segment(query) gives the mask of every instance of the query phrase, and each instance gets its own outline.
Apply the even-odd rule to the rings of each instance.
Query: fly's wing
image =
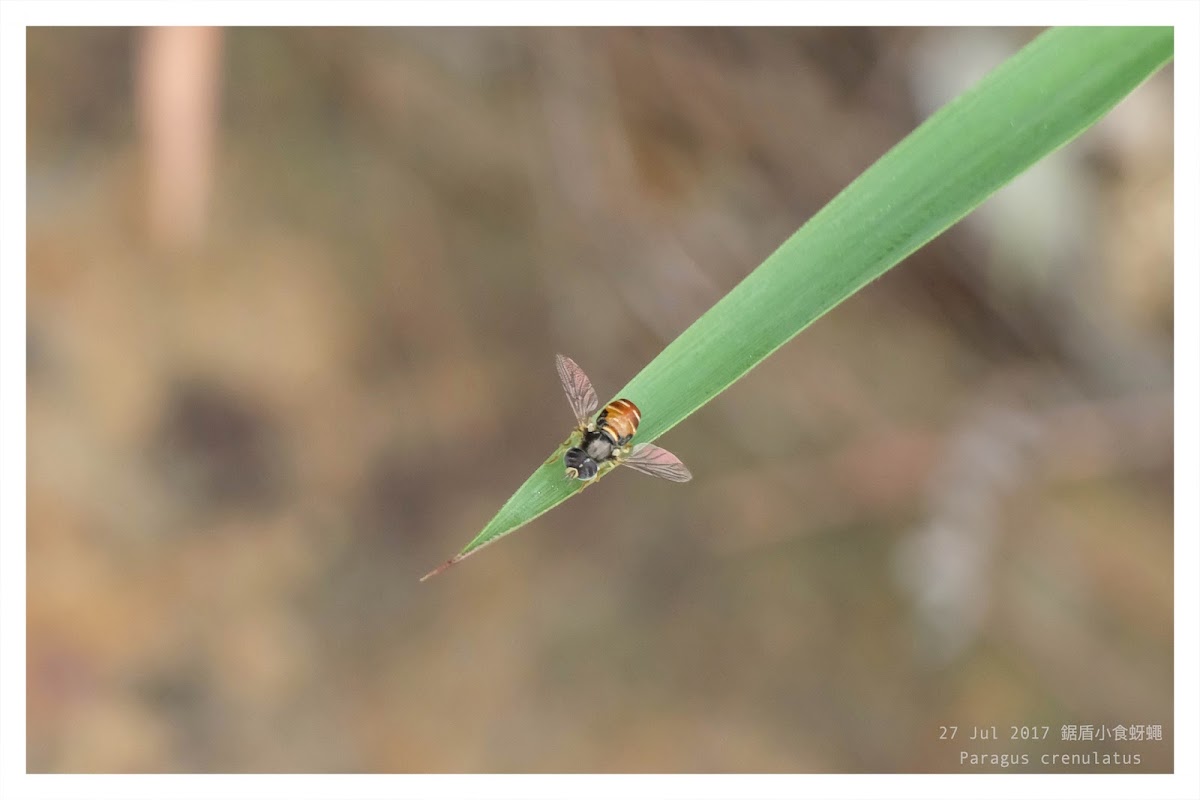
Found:
[[[677,482],[686,482],[692,479],[692,475],[685,465],[674,455],[668,451],[655,445],[647,443],[643,443],[635,446],[627,457],[620,462],[643,473]]]
[[[590,416],[595,412],[599,404],[596,393],[589,379],[580,367],[572,360],[560,354],[556,356],[556,365],[563,387],[573,411],[580,425],[585,425]]]

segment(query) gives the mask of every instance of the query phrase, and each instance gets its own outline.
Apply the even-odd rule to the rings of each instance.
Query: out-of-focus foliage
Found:
[[[1068,148],[1045,160],[895,272],[861,291],[670,435],[699,478],[678,488],[620,472],[484,556],[426,585],[415,579],[487,520],[520,474],[573,424],[552,368],[555,351],[575,356],[603,392],[643,365],[848,182],[927,115],[1034,36],[1029,30],[235,30],[162,49],[130,30],[31,29],[28,38],[28,768],[33,771],[440,771],[956,771],[959,748],[937,739],[939,724],[1162,724],[1164,741],[1140,743],[1141,770],[1170,770],[1172,741],[1172,149],[1171,70],[1159,74]],[[168,58],[207,105],[162,103],[162,84],[144,75]],[[203,134],[180,153],[159,139],[208,107],[212,134],[207,185]],[[1098,749],[1054,739],[1024,746],[1036,755]],[[191,195],[175,196],[159,170],[190,177]],[[220,66],[212,84],[186,71]]]

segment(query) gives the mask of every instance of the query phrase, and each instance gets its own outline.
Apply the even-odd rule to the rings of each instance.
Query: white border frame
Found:
[[[1197,237],[1200,123],[1200,18],[1192,1],[1086,2],[1051,0],[1028,4],[1005,2],[783,2],[704,0],[697,2],[491,2],[476,0],[385,3],[360,0],[279,3],[263,0],[223,3],[186,0],[171,3],[4,0],[0,6],[0,266],[0,431],[4,444],[0,492],[0,630],[4,647],[0,664],[0,795],[9,798],[203,798],[250,795],[287,798],[479,796],[501,798],[609,797],[647,794],[662,798],[787,797],[1007,798],[1011,797],[1200,798],[1198,689],[1200,626],[1200,419],[1200,248]],[[1175,29],[1175,408],[1175,775],[1013,775],[993,774],[919,775],[238,775],[166,776],[25,775],[25,231],[25,27],[43,25],[381,25],[857,25],[869,20],[872,26],[941,25],[1173,25]]]

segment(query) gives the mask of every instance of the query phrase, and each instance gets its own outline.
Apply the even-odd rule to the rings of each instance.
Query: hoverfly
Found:
[[[558,372],[566,395],[577,420],[577,430],[581,438],[578,446],[572,446],[564,453],[565,474],[568,479],[593,480],[599,474],[601,465],[611,462],[613,467],[623,464],[643,473],[678,482],[686,482],[692,478],[691,473],[677,457],[665,449],[649,443],[642,443],[629,447],[640,421],[640,409],[629,399],[614,400],[605,406],[594,423],[589,420],[599,405],[596,393],[588,377],[574,361],[562,355],[556,355]]]

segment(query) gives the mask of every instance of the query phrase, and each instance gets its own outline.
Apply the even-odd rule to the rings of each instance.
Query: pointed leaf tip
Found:
[[[466,556],[459,554],[449,559],[420,578],[419,582],[424,582],[430,578],[437,576],[455,564],[462,560]]]

